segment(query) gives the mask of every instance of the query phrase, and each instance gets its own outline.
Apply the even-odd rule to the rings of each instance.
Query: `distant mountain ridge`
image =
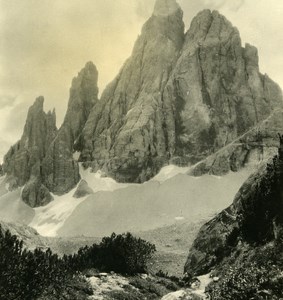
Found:
[[[52,193],[60,195],[66,193],[76,186],[80,179],[78,163],[72,154],[76,151],[80,153],[79,161],[94,171],[99,170],[118,181],[140,183],[148,180],[158,173],[161,167],[170,164],[185,166],[200,162],[194,171],[197,176],[205,173],[220,174],[238,170],[253,160],[258,161],[271,157],[279,144],[277,133],[283,131],[283,101],[281,88],[266,75],[262,75],[259,71],[257,49],[249,44],[242,47],[239,32],[227,19],[216,11],[204,10],[194,18],[188,31],[184,33],[183,12],[175,0],[157,0],[153,14],[144,25],[141,33],[136,42],[131,56],[125,63],[117,76],[106,88],[98,100],[97,78],[99,73],[90,61],[72,82],[67,113],[62,126],[58,131],[55,124],[55,112],[43,113],[43,97],[38,98],[30,110],[21,140],[9,150],[4,159],[3,169],[11,190],[23,185],[22,199],[29,205],[35,207],[44,205],[52,201]]]

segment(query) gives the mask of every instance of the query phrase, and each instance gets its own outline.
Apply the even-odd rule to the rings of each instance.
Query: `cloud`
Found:
[[[4,95],[0,95],[0,110],[7,107],[7,106],[10,107],[14,105],[16,101],[16,98],[18,97],[14,96]]]
[[[230,10],[237,11],[245,4],[245,0],[232,0],[234,1],[228,0],[203,0],[204,5],[209,6],[213,9],[219,10],[223,8],[227,8]]]
[[[152,14],[154,6],[155,1],[153,0],[138,0],[136,3],[136,7],[135,12],[137,16],[144,20],[145,19],[149,17]]]
[[[46,99],[46,105],[49,109],[55,106],[58,113],[59,122],[62,121],[68,99],[68,92],[72,78],[77,75],[78,71],[90,60],[96,64],[99,71],[99,80],[100,92],[114,78],[127,57],[131,54],[133,43],[140,31],[144,19],[136,14],[137,8],[137,1],[113,0],[52,1],[46,0],[0,0],[0,88],[3,93],[25,96],[24,102],[28,103],[38,96],[43,94]]]
[[[15,136],[15,137],[19,138],[19,134],[18,133],[23,131],[23,129],[27,115],[28,108],[25,102],[18,102],[18,103],[9,109],[8,109],[4,112],[6,121],[4,125],[3,123],[2,126],[1,131],[5,133],[5,136],[8,135],[11,137]]]

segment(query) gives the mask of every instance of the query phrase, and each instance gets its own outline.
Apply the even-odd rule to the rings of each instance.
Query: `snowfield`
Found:
[[[80,166],[81,177],[95,193],[79,199],[73,197],[77,187],[62,196],[53,195],[54,201],[43,207],[31,208],[20,200],[20,190],[8,192],[5,187],[5,180],[0,179],[0,190],[2,191],[0,199],[0,218],[11,221],[22,222],[31,226],[44,236],[78,236],[82,235],[89,236],[99,236],[128,231],[140,231],[149,230],[183,221],[196,221],[210,216],[231,204],[236,193],[246,179],[252,173],[253,169],[245,169],[236,173],[230,173],[222,177],[206,175],[199,177],[195,177],[187,175],[190,169],[170,165],[165,167],[151,180],[142,184],[130,184],[118,183],[114,179],[103,176],[102,172],[91,173],[90,169],[85,170]]]
[[[68,193],[62,196],[51,195],[54,197],[54,200],[47,205],[43,207],[34,208],[35,215],[32,222],[28,225],[35,229],[43,236],[55,237],[57,235],[57,231],[62,227],[64,223],[71,215],[77,206],[87,198],[86,197],[79,199],[72,197],[76,189],[76,187]]]

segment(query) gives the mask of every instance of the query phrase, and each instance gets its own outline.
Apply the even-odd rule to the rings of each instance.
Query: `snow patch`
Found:
[[[182,216],[178,217],[175,217],[176,222],[177,221],[181,221],[185,219],[185,217],[180,217]]]
[[[46,206],[34,209],[35,215],[32,221],[29,225],[35,229],[43,236],[56,236],[65,230],[75,220],[75,226],[72,230],[80,232],[77,227],[79,214],[82,210],[84,214],[79,220],[84,224],[83,217],[93,209],[93,213],[96,217],[92,222],[96,224],[96,228],[104,226],[113,230],[118,227],[125,232],[129,228],[137,227],[137,230],[142,230],[149,229],[144,225],[143,214],[150,218],[155,218],[154,224],[161,226],[164,222],[169,220],[182,221],[194,216],[198,219],[198,214],[201,207],[208,213],[215,212],[227,206],[230,202],[239,188],[251,172],[251,170],[246,170],[236,173],[230,173],[225,176],[220,177],[205,175],[201,177],[185,176],[190,171],[191,167],[181,167],[170,165],[165,167],[151,180],[142,184],[132,184],[118,183],[114,179],[104,176],[103,171],[98,171],[92,174],[91,169],[84,169],[80,163],[80,172],[81,178],[87,182],[89,186],[95,193],[102,192],[112,192],[114,193],[99,193],[97,197],[94,195],[86,196],[79,199],[73,197],[77,187],[72,190],[67,194],[60,196],[53,195],[54,200]],[[219,190],[219,184],[229,190],[228,195],[223,189]],[[126,214],[128,217],[126,224],[120,224]],[[172,198],[176,198],[176,203],[172,203]],[[72,213],[76,210],[76,216]],[[117,190],[122,190],[124,191],[115,192]],[[88,226],[84,225],[87,231]],[[90,232],[94,231],[90,228]],[[104,199],[108,201],[101,201]]]
[[[46,236],[53,237],[57,235],[57,231],[62,227],[67,219],[73,212],[78,205],[84,201],[87,197],[82,198],[78,199],[73,197],[77,187],[68,193],[64,195],[60,196],[52,195],[55,199],[47,205],[42,207],[34,208],[35,215],[32,221],[29,225],[38,231],[40,235]]]
[[[221,176],[213,175],[209,175],[212,176],[217,179],[219,180],[223,177]],[[231,172],[232,171],[228,172],[231,173]]]
[[[175,165],[169,165],[164,167],[160,170],[160,171],[155,177],[150,180],[154,181],[163,182],[179,174],[187,174],[191,167],[179,167]]]
[[[47,205],[42,207],[34,208],[35,215],[32,221],[29,225],[39,232],[40,235],[46,236],[53,237],[57,236],[57,232],[64,224],[67,219],[71,216],[73,212],[79,204],[86,200],[88,196],[78,199],[73,197],[74,194],[77,188],[77,185],[75,188],[65,195],[59,196],[52,194],[54,200]],[[104,177],[102,171],[97,171],[96,173],[92,173],[90,169],[84,170],[80,163],[80,171],[81,179],[85,180],[88,184],[90,188],[92,188],[94,192],[105,191],[112,191],[123,188],[129,186],[129,184],[124,184],[118,183],[113,179],[108,177]],[[79,151],[73,154],[78,158]]]
[[[61,196],[59,196],[52,194],[54,200],[47,205],[42,207],[34,208],[35,215],[32,221],[29,225],[39,232],[40,235],[52,237],[57,236],[57,232],[64,224],[67,219],[71,216],[73,212],[79,204],[86,200],[88,196],[78,199],[73,197],[74,194],[77,188],[77,186],[66,194]],[[94,192],[105,191],[112,191],[123,188],[129,186],[129,184],[124,184],[118,183],[113,179],[108,177],[104,177],[101,171],[94,173],[89,169],[84,170],[80,164],[80,171],[81,179],[83,179],[88,183],[89,187],[93,189]],[[78,151],[74,155],[78,156]]]
[[[119,183],[114,180],[114,179],[107,177],[104,176],[102,171],[100,171],[100,170],[95,173],[91,172],[91,169],[84,169],[80,163],[80,172],[81,178],[87,182],[89,186],[94,192],[103,191],[113,191],[119,189],[128,187],[130,184]]]

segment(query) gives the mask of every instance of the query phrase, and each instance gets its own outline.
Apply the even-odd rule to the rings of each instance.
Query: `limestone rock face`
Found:
[[[152,177],[168,160],[165,128],[162,92],[168,81],[183,44],[184,34],[184,25],[182,19],[182,11],[173,0],[164,2],[169,4],[167,12],[165,7],[159,8],[158,2],[156,12],[144,25],[141,34],[135,44],[132,55],[126,62],[117,77],[105,89],[98,104],[93,108],[83,131],[79,149],[82,153],[80,159],[95,169],[101,168],[110,175],[120,181],[135,182],[142,182]]]
[[[216,11],[204,10],[194,18],[187,33],[183,35],[182,11],[174,0],[157,0],[152,17],[146,23],[135,45],[132,55],[127,61],[116,78],[105,90],[100,101],[91,112],[77,147],[82,153],[80,159],[87,166],[92,166],[94,170],[101,169],[119,181],[142,182],[155,175],[162,166],[171,163],[182,165],[189,165],[200,161],[237,140],[244,134],[257,127],[265,120],[271,116],[276,109],[282,109],[283,101],[281,88],[265,75],[259,72],[257,49],[249,44],[242,46],[238,30],[223,16]],[[198,168],[197,173],[202,174],[209,170],[215,174],[241,168],[246,162],[246,154],[249,146],[248,139],[242,148],[237,147],[222,159],[215,162],[212,169],[207,166]],[[261,151],[262,147],[256,148],[255,143],[260,144],[259,136],[255,132],[252,136],[255,151]],[[265,140],[274,145],[278,144],[278,138],[272,138],[268,132]]]
[[[73,188],[80,180],[78,164],[73,158],[73,147],[76,140],[79,136],[84,126],[92,107],[96,104],[98,92],[97,83],[98,74],[96,68],[90,61],[74,79],[70,91],[70,96],[67,113],[61,128],[57,131],[55,111],[46,113],[43,110],[43,97],[37,98],[34,104],[29,110],[25,127],[21,140],[11,147],[4,159],[3,170],[7,175],[12,189],[23,185],[22,197],[23,201],[33,207],[45,205],[54,199],[50,193],[63,194]]]
[[[70,95],[67,112],[65,116],[64,121],[56,137],[50,145],[43,161],[43,179],[47,188],[57,194],[62,194],[72,189],[77,184],[80,179],[78,164],[73,158],[74,143],[76,142],[86,122],[92,107],[98,102],[98,90],[97,86],[98,74],[97,70],[93,63],[88,62],[85,66],[73,80],[70,91]]]
[[[272,157],[277,154],[280,143],[278,133],[283,132],[283,109],[275,109],[268,118],[258,124],[228,145],[199,162],[191,171],[191,175],[198,176],[205,174],[224,175],[231,171],[235,172],[246,166],[251,166],[256,164],[259,162],[266,162]]]
[[[33,207],[43,206],[46,205],[53,200],[53,198],[46,186],[42,184],[40,178],[36,178],[34,175],[26,184],[23,189],[22,192],[22,200],[30,206]]]
[[[97,85],[98,77],[98,72],[95,66],[92,62],[88,62],[83,69],[79,72],[78,76],[73,79],[71,88],[70,89],[70,96],[67,110],[62,127],[61,126],[60,131],[65,130],[67,135],[70,139],[69,143],[72,146],[81,133],[84,126],[88,118],[90,112],[93,106],[97,103],[98,99],[98,89]]]
[[[8,181],[13,182],[13,187],[25,185],[27,182],[29,187],[25,190],[24,197],[24,201],[28,204],[32,205],[35,203],[40,204],[43,200],[44,204],[52,199],[52,197],[46,189],[44,185],[41,185],[40,181],[36,184],[33,183],[35,178],[42,178],[42,161],[46,154],[48,148],[51,142],[55,137],[57,133],[55,111],[46,113],[43,110],[44,97],[38,97],[33,105],[29,109],[26,122],[21,140],[16,143],[7,153],[4,158],[3,170],[8,175]],[[39,192],[39,190],[44,191],[46,192]]]
[[[267,118],[277,108],[282,106],[282,93],[278,85],[273,82],[265,75],[259,73],[257,48],[247,44],[243,49],[238,30],[223,16],[216,11],[204,10],[194,18],[186,36],[182,52],[165,90],[163,98],[167,108],[174,103],[175,123],[167,123],[168,132],[172,131],[172,135],[168,135],[168,147],[171,157],[179,157],[191,162],[196,162],[224,147],[256,125]]]

